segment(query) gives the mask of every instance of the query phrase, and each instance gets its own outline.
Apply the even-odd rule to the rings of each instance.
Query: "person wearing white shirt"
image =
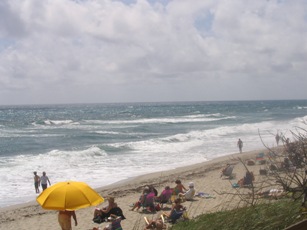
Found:
[[[194,183],[192,182],[190,182],[189,184],[189,188],[185,193],[181,193],[180,192],[179,197],[183,197],[186,199],[184,200],[190,201],[188,200],[193,200],[195,193]]]
[[[43,172],[43,174],[40,178],[41,185],[44,191],[46,189],[48,185],[47,184],[48,181],[49,185],[51,185],[50,181],[48,177],[47,175],[46,177],[46,172]]]

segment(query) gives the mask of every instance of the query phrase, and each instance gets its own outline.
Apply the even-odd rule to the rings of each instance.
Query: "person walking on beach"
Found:
[[[76,211],[71,211],[66,210],[62,211],[59,211],[58,216],[58,221],[60,225],[62,230],[70,230],[72,229],[71,222],[71,218],[72,216],[75,222],[75,226],[79,225],[78,224],[77,219],[75,212]]]
[[[239,149],[240,153],[242,153],[243,143],[243,142],[239,137],[238,143],[237,141],[237,145]]]
[[[48,185],[47,184],[48,181],[50,187],[51,184],[50,181],[48,177],[47,175],[46,177],[46,172],[43,172],[43,174],[40,179],[42,188],[44,191],[46,189]]]
[[[278,133],[278,131],[275,137],[275,139],[278,146],[280,138],[280,137]]]
[[[38,176],[36,171],[34,171],[34,184],[36,192],[37,193],[41,192],[40,191],[39,189],[40,181],[40,177]]]

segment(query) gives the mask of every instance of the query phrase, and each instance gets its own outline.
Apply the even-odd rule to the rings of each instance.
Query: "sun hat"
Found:
[[[190,182],[189,185],[189,187],[194,187],[194,183],[192,182]]]

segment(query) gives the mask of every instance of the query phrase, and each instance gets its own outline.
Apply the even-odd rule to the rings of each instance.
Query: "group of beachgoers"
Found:
[[[174,188],[170,188],[170,186],[166,186],[159,196],[158,191],[152,186],[145,186],[145,187],[138,201],[134,203],[132,208],[131,211],[137,210],[138,211],[141,207],[143,211],[145,208],[147,212],[158,211],[157,209],[163,208],[163,204],[169,203],[172,202],[174,203],[176,199],[180,199],[181,201],[182,202],[186,200],[192,200],[195,194],[194,183],[192,182],[189,183],[189,187],[187,190],[185,187],[181,182],[181,180],[177,180],[175,181],[176,185]]]
[[[40,193],[40,189],[39,188],[41,184],[43,190],[45,190],[47,187],[49,182],[49,185],[51,185],[49,178],[46,174],[46,172],[44,172],[43,171],[42,176],[39,176],[36,171],[33,172],[34,176],[34,185],[36,193]]]
[[[175,182],[174,187],[166,186],[160,194],[154,186],[150,185],[145,186],[137,201],[132,204],[130,211],[135,211],[145,213],[154,213],[161,211],[157,217],[149,220],[144,216],[145,224],[145,229],[154,229],[159,230],[166,229],[166,224],[168,223],[175,224],[180,219],[184,220],[188,218],[186,207],[181,204],[187,201],[192,201],[197,194],[193,182],[189,182],[187,189],[178,178]],[[107,196],[108,204],[101,208],[94,209],[93,222],[99,224],[106,222],[107,224],[102,230],[122,230],[121,221],[126,219],[122,210],[115,201],[114,196]],[[74,219],[76,225],[78,224],[76,216],[74,211],[59,211],[59,220],[62,230],[71,229],[71,219]],[[247,187],[252,187],[255,179],[254,175],[252,171],[247,170],[244,176],[235,183],[232,184],[234,188]],[[257,196],[262,197],[278,198],[284,196],[285,192],[281,189],[276,188],[272,188],[265,191],[261,191],[256,193]],[[44,171],[43,176],[39,177],[35,171],[34,173],[34,179],[36,191],[39,192],[39,184],[41,184],[44,190],[47,186],[47,182],[50,182]],[[232,179],[234,164],[227,164],[225,168],[222,169],[220,177],[228,177],[228,179]],[[265,162],[264,153],[260,153],[256,158],[261,164]],[[287,158],[282,164],[286,169],[291,161]],[[247,160],[247,165],[255,165],[255,161],[251,159]],[[163,206],[171,205],[171,208],[167,207],[168,212],[163,211],[167,209]],[[102,228],[93,227],[93,230],[97,230]]]
[[[285,196],[286,192],[281,188],[269,188],[269,189],[262,191],[261,190],[256,192],[255,195],[260,198],[272,198],[277,199]],[[237,188],[249,188],[254,186],[253,183],[255,179],[255,177],[253,171],[251,171],[247,170],[244,176],[235,183],[232,184],[232,187]],[[233,175],[234,164],[227,164],[225,168],[222,169],[220,178],[221,177],[226,177],[229,179],[233,179],[232,175]],[[280,165],[279,170],[290,170],[292,163],[289,159],[288,157],[285,157],[283,162],[281,162],[281,167]],[[264,164],[267,162],[264,158],[264,153],[260,153],[256,156],[256,160],[260,163],[258,164]],[[246,165],[252,166],[256,164],[254,160],[253,159],[249,159],[246,161]],[[273,171],[279,169],[275,166],[271,163],[268,168]],[[262,169],[259,170],[260,175],[266,175],[267,171],[268,170]]]
[[[157,190],[151,185],[145,186],[139,198],[136,202],[131,205],[130,211],[137,211],[149,213],[153,213],[158,211],[163,210],[163,205],[170,204],[172,209],[168,212],[163,212],[159,217],[155,219],[149,220],[145,217],[145,229],[154,229],[161,230],[166,228],[166,223],[165,219],[170,223],[174,224],[179,218],[187,219],[187,215],[185,214],[186,208],[181,204],[184,202],[193,200],[195,193],[194,183],[190,182],[187,189],[181,182],[179,179],[175,181],[175,185],[173,189],[169,186],[165,186],[164,190],[159,194]],[[106,230],[122,230],[121,221],[125,219],[122,209],[117,205],[113,196],[107,196],[108,205],[101,208],[96,208],[94,212],[93,222],[100,224],[104,222],[110,223],[103,229]],[[93,228],[95,230],[98,228]]]
[[[138,200],[132,204],[130,211],[135,211],[143,213],[155,213],[161,210],[162,211],[157,217],[149,220],[144,216],[145,224],[145,229],[154,229],[159,230],[166,229],[167,223],[175,224],[180,219],[184,220],[188,218],[186,207],[181,204],[187,201],[192,201],[197,194],[193,182],[188,183],[188,188],[186,188],[179,179],[175,181],[175,186],[172,188],[168,185],[164,187],[163,191],[159,194],[156,188],[151,185],[144,186],[142,193],[140,195]],[[122,211],[115,202],[113,197],[109,196],[107,199],[108,201],[108,205],[100,209],[99,208],[95,209],[93,220],[96,223],[108,222],[109,224],[103,230],[121,230],[121,221],[125,219]],[[247,170],[245,176],[237,182],[237,187],[250,187],[255,179],[253,172]],[[283,190],[277,189],[270,189],[270,190],[257,193],[258,197],[274,197],[276,198],[284,195]],[[234,164],[227,164],[225,168],[222,169],[221,176],[230,176],[234,167]],[[170,212],[163,211],[164,205],[171,205]],[[97,230],[97,228],[93,228],[93,230]]]

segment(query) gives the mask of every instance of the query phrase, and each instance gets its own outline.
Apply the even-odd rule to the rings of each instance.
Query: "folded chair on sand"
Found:
[[[162,214],[167,217],[168,222],[174,224],[179,220],[187,220],[189,219],[188,214],[186,210],[184,210],[178,211],[174,210],[169,214],[171,215],[168,215],[164,213]]]
[[[222,172],[221,177],[228,178],[228,179],[232,179],[233,177],[233,173],[234,165],[227,165],[225,169],[222,170]]]

